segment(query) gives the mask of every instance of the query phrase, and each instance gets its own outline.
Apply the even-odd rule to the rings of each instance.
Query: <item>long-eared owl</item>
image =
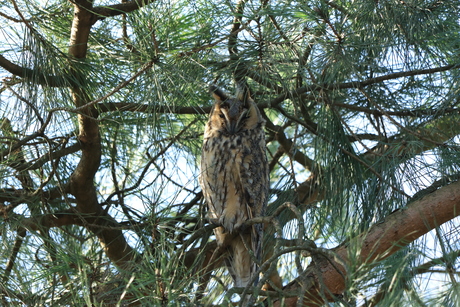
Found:
[[[246,220],[263,215],[267,202],[269,187],[269,179],[264,128],[264,121],[255,103],[249,95],[247,88],[238,87],[236,97],[231,97],[215,86],[211,84],[210,91],[215,101],[205,128],[202,152],[200,182],[209,211],[208,216],[220,225],[214,231],[218,244],[228,249],[226,264],[236,287],[244,287],[249,283],[257,267],[251,257],[247,247],[251,248],[255,256],[260,259],[261,255],[262,225],[257,224],[244,230],[240,227]]]

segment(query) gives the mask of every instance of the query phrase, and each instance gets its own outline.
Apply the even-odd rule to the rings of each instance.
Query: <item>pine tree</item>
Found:
[[[459,62],[460,30],[458,1],[368,1],[317,0],[307,1],[171,1],[7,0],[1,2],[0,23],[0,235],[2,242],[0,262],[0,295],[3,306],[160,306],[231,305],[242,295],[253,294],[259,306],[459,306],[458,273],[460,250],[460,151]],[[265,255],[258,284],[244,289],[233,288],[215,241],[197,180],[203,129],[213,101],[206,89],[211,82],[233,93],[236,80],[246,82],[265,120],[271,182],[270,199],[266,216],[247,223],[265,223]]]

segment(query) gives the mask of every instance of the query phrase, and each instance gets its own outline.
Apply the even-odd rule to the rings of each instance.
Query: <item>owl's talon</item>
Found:
[[[224,210],[220,219],[219,220],[219,224],[224,228],[227,233],[227,231],[230,233],[235,233],[238,229],[240,225],[239,223],[236,223],[237,218],[235,217],[237,216],[230,215],[230,217],[226,211],[227,210]]]

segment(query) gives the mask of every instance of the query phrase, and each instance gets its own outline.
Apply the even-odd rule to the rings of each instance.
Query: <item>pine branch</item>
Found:
[[[368,231],[331,250],[341,262],[338,262],[331,258],[308,266],[305,275],[313,274],[316,281],[320,280],[305,291],[304,306],[318,306],[319,303],[323,303],[325,299],[335,300],[331,294],[339,295],[345,290],[345,281],[343,277],[347,272],[341,261],[346,264],[353,260],[363,264],[375,265],[380,261],[390,256],[418,238],[446,222],[460,215],[460,180],[440,189],[433,193],[409,204],[407,208],[398,210],[389,215],[385,220],[372,226]],[[289,292],[296,291],[302,288],[301,284],[297,281],[292,281],[283,290]],[[300,297],[294,298],[285,298],[283,307],[295,306]],[[349,255],[354,254],[348,249],[359,247],[358,259],[350,260]],[[281,306],[281,301],[274,302],[272,306]]]
[[[297,97],[302,94],[310,92],[312,93],[321,91],[322,90],[330,90],[353,89],[358,89],[363,88],[367,86],[391,80],[407,77],[430,74],[452,70],[460,68],[460,64],[452,64],[450,65],[442,66],[429,69],[413,70],[394,73],[389,74],[367,79],[363,81],[346,82],[342,83],[331,84],[315,85],[300,87],[294,90],[282,94],[268,102],[268,105],[274,107],[290,97]]]
[[[267,129],[271,131],[275,134],[275,138],[282,147],[285,153],[286,153],[303,166],[308,170],[312,170],[313,166],[315,165],[315,161],[314,161],[300,151],[295,148],[295,144],[291,140],[287,138],[283,130],[279,126],[275,126],[265,115],[266,125]]]
[[[6,284],[8,281],[10,277],[11,272],[14,266],[21,246],[24,240],[26,233],[26,232],[25,228],[19,227],[16,234],[16,238],[12,251],[11,255],[8,260],[2,279],[2,284]]]
[[[0,67],[13,74],[22,78],[36,82],[38,84],[47,86],[52,87],[64,87],[73,86],[74,82],[70,76],[66,76],[64,75],[60,76],[56,75],[45,75],[37,70],[26,68],[13,63],[0,54]]]
[[[353,105],[333,102],[332,106],[347,109],[376,116],[382,116],[386,114],[388,115],[402,117],[419,117],[430,116],[442,113],[443,114],[456,113],[460,113],[460,108],[444,108],[436,109],[432,108],[428,109],[414,109],[408,110],[388,111],[384,111],[377,109],[372,109]]]
[[[122,3],[113,5],[93,7],[92,12],[95,16],[94,22],[99,20],[103,20],[108,17],[112,17],[132,12],[137,10],[156,1],[154,0],[133,0]]]
[[[436,266],[460,257],[460,251],[456,250],[448,253],[444,256],[434,259],[423,264],[413,268],[406,276],[400,276],[404,280],[400,283],[404,285],[408,283],[410,278],[415,277],[413,276],[428,273],[449,273],[445,271],[435,271],[431,269],[434,266]],[[379,289],[373,296],[366,300],[365,304],[364,304],[359,307],[376,307],[389,293],[387,284],[383,284]]]
[[[188,107],[172,106],[162,105],[154,106],[145,104],[135,103],[113,102],[106,102],[101,104],[97,104],[97,108],[100,113],[119,111],[126,111],[143,113],[152,114],[209,114],[212,107],[211,106],[205,107]]]
[[[78,114],[79,132],[78,138],[81,144],[81,158],[69,179],[70,187],[70,193],[76,197],[76,208],[83,224],[87,229],[96,234],[107,256],[120,268],[128,269],[133,266],[136,253],[126,240],[121,230],[116,228],[118,222],[104,211],[98,201],[98,194],[94,181],[95,174],[99,168],[101,159],[101,142],[98,122],[94,117],[97,112],[94,107],[95,102],[91,101],[83,88],[79,87],[72,87],[73,104],[82,114]],[[92,2],[84,0],[78,0],[74,5],[74,16],[71,29],[69,53],[72,57],[79,59],[85,59],[88,48],[88,40],[95,16],[90,12],[92,8]],[[76,80],[84,80],[85,77],[73,69]]]

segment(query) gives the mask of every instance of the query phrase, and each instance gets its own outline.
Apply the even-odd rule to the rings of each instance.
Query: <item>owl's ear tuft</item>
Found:
[[[229,97],[227,94],[216,85],[214,84],[210,84],[209,87],[209,91],[212,95],[216,101],[222,101],[222,102],[228,99]]]
[[[246,83],[244,82],[240,82],[237,84],[236,93],[236,98],[241,101],[245,104],[251,99],[249,89]]]

